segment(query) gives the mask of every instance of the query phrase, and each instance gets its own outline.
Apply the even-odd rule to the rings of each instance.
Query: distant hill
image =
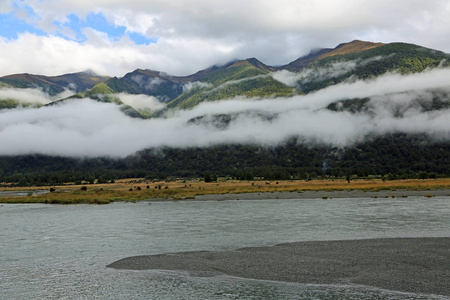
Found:
[[[429,68],[441,67],[448,66],[450,55],[446,53],[411,44],[401,43],[390,43],[392,44],[380,45],[362,51],[352,52],[344,54],[334,54],[330,52],[324,55],[309,64],[298,73],[298,79],[296,88],[303,93],[307,93],[327,87],[344,81],[350,78],[357,79],[365,79],[382,75],[394,71],[403,74],[421,72]],[[348,48],[346,45],[339,47],[342,49]]]
[[[266,65],[255,58],[235,60],[223,65],[210,67],[187,76],[174,76],[158,71],[137,69],[121,77],[109,77],[96,75],[90,71],[50,77],[41,75],[19,74],[0,77],[0,87],[29,88],[39,88],[53,96],[68,89],[77,93],[70,98],[90,98],[104,102],[112,102],[122,105],[121,101],[115,94],[122,93],[151,95],[161,102],[167,104],[165,110],[176,108],[187,109],[205,101],[214,101],[239,97],[253,98],[286,97],[315,91],[351,79],[366,79],[394,71],[401,73],[421,72],[426,69],[448,64],[449,54],[411,44],[399,43],[384,44],[356,40],[348,43],[343,43],[334,48],[318,49],[286,65],[275,67]],[[273,73],[280,71],[288,71],[295,74],[296,82],[288,85],[275,79]],[[14,107],[14,99],[2,99],[10,102],[0,103],[0,108]],[[141,114],[148,116],[157,116],[164,111]],[[140,115],[133,111],[134,116]]]
[[[356,40],[348,43],[343,43],[334,48],[319,49],[286,65],[277,67],[269,66],[254,58],[235,60],[223,65],[213,66],[187,76],[173,76],[159,71],[138,69],[119,77],[100,76],[90,71],[54,76],[49,76],[26,74],[17,74],[0,77],[0,88],[39,88],[52,97],[68,89],[77,93],[63,101],[78,98],[89,98],[103,102],[111,102],[124,106],[123,111],[134,117],[155,117],[173,108],[189,109],[205,101],[214,101],[238,97],[263,99],[264,98],[288,97],[300,94],[306,94],[345,81],[372,78],[391,72],[408,73],[415,73],[440,66],[448,66],[450,55],[443,52],[411,44],[401,43],[382,44]],[[124,105],[120,98],[121,93],[138,95],[142,94],[154,97],[167,106],[163,109],[158,111],[145,111]],[[0,109],[13,108],[20,104],[14,99],[0,99]],[[289,71],[292,78],[291,82],[284,82],[277,80],[274,72]]]
[[[190,108],[203,101],[212,101],[239,96],[252,97],[268,97],[287,96],[295,94],[295,90],[272,78],[269,73],[276,70],[276,68],[268,66],[254,58],[243,60],[236,60],[221,66],[214,66],[191,75],[182,77],[178,76],[173,76],[157,71],[137,69],[120,78],[114,77],[96,85],[89,90],[77,94],[69,98],[90,98],[102,101],[118,102],[113,96],[118,93],[143,94],[156,97],[160,101],[168,104],[167,108]]]
[[[237,120],[254,121],[243,125],[258,129],[278,125],[280,131],[294,128],[292,137],[272,145],[251,144],[252,136],[247,141],[201,147],[181,145],[177,148],[158,146],[140,151],[122,159],[99,158],[78,159],[45,155],[0,156],[0,182],[14,182],[24,185],[40,183],[53,184],[60,182],[90,181],[94,178],[108,178],[143,177],[163,179],[178,177],[201,177],[207,172],[239,179],[304,179],[332,177],[379,175],[385,179],[406,178],[418,178],[421,172],[431,172],[430,177],[450,175],[450,144],[444,121],[438,124],[444,128],[437,137],[427,133],[428,127],[419,132],[396,130],[378,131],[386,117],[394,124],[411,114],[418,117],[409,123],[432,120],[437,116],[446,117],[450,108],[450,86],[417,91],[401,91],[393,95],[379,94],[386,102],[371,98],[345,98],[339,94],[323,105],[301,114],[292,113],[292,119],[282,122],[283,115],[272,108],[286,98],[297,100],[294,95],[306,95],[340,83],[350,83],[360,80],[370,81],[388,73],[405,74],[419,73],[435,68],[450,67],[450,54],[407,43],[379,43],[352,41],[330,49],[318,49],[284,66],[269,66],[254,58],[231,61],[223,65],[216,65],[187,76],[172,76],[160,71],[137,69],[120,77],[107,77],[84,72],[51,77],[27,74],[0,77],[0,89],[15,88],[19,89],[38,88],[53,96],[68,89],[77,93],[73,96],[55,101],[47,105],[83,98],[90,98],[100,102],[110,102],[119,105],[125,114],[137,118],[164,117],[162,121],[171,120],[171,114],[163,114],[171,109],[190,109],[203,102],[237,98],[274,99],[266,109],[255,108],[260,102],[255,101],[248,107],[255,107],[252,111],[226,113],[213,111],[192,116],[188,113],[189,119],[180,118],[183,126],[209,127],[214,134],[236,125]],[[381,118],[380,123],[374,122],[374,130],[361,133],[352,144],[338,145],[311,141],[302,138],[302,131],[311,131],[314,140],[314,127],[331,127],[323,118],[318,125],[314,119],[305,118],[305,114],[317,112],[344,118],[362,117],[363,122]],[[129,96],[140,95],[140,101],[155,101],[159,106],[153,111],[132,107],[132,101],[124,101]],[[0,109],[11,109],[19,104],[14,99],[0,99]],[[304,129],[294,124],[303,117],[311,126]],[[135,124],[154,124],[160,121],[139,123]],[[358,131],[358,128],[349,127],[349,131]],[[408,124],[407,128],[414,128],[415,124]],[[407,100],[398,101],[395,97]],[[381,110],[384,114],[376,114]]]
[[[220,68],[201,77],[201,79],[195,82],[178,97],[168,104],[168,108],[191,108],[201,102],[206,101],[213,101],[240,96],[251,97],[271,97],[290,96],[296,93],[294,89],[274,79],[269,74],[272,68],[267,66],[252,57],[251,59],[237,61],[230,65],[224,68]]]
[[[105,81],[110,77],[106,76],[100,76],[89,70],[88,71],[76,73],[66,74],[58,76],[51,76],[35,75],[26,73],[22,74],[17,74],[0,77],[0,83],[3,83],[10,87],[17,88],[40,88],[45,92],[52,96],[56,95],[63,92],[68,89],[76,93],[82,92],[92,88],[97,84]]]
[[[150,180],[156,179],[193,178],[203,177],[205,173],[216,174],[221,177],[231,177],[244,180],[253,180],[261,177],[267,180],[292,179],[303,180],[338,177],[343,178],[348,174],[364,178],[370,175],[378,175],[386,179],[418,178],[419,174],[450,176],[450,162],[448,158],[450,151],[450,142],[433,142],[427,136],[419,135],[392,134],[361,142],[352,147],[340,149],[324,145],[305,145],[294,139],[282,145],[271,147],[256,145],[222,145],[203,148],[174,148],[146,149],[123,159],[100,158],[81,159],[66,157],[40,155],[0,156],[0,182],[14,182],[21,186],[34,185],[52,185],[64,182],[89,181],[96,179],[108,180],[122,178],[139,178],[146,177]],[[323,169],[326,161],[327,168]]]
[[[316,49],[312,51],[308,55],[301,57],[287,65],[277,68],[287,70],[293,72],[298,72],[304,68],[309,64],[317,60],[330,56],[340,55],[358,52],[369,49],[385,45],[386,44],[380,43],[375,43],[356,40],[348,43],[343,43],[339,45],[333,49],[330,48]]]
[[[348,43],[344,43],[340,44],[335,48],[330,51],[319,56],[318,59],[322,59],[326,57],[338,55],[343,55],[347,54],[360,52],[366,50],[386,45],[387,44],[381,43],[377,43],[369,42],[365,41],[355,40],[353,41]]]
[[[251,98],[284,97],[311,92],[350,79],[366,79],[394,71],[405,73],[420,72],[426,69],[448,64],[449,54],[411,44],[400,43],[382,44],[355,40],[351,42],[341,44],[333,49],[319,49],[286,65],[275,67],[266,65],[255,58],[236,60],[221,66],[214,66],[191,75],[182,77],[170,75],[157,71],[137,69],[120,78],[114,77],[85,92],[79,94],[74,97],[89,97],[97,100],[99,94],[111,95],[117,93],[143,94],[155,97],[167,105],[167,109],[179,108],[184,109],[191,108],[204,101],[214,101],[239,97]],[[296,74],[297,82],[293,87],[274,79],[271,73],[284,70]]]

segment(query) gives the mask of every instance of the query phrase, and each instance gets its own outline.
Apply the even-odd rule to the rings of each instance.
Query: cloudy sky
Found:
[[[285,0],[130,0],[126,1],[112,0],[0,0],[0,76],[25,72],[37,74],[54,75],[91,69],[100,74],[120,76],[137,68],[160,70],[175,75],[186,75],[215,64],[223,63],[236,58],[256,57],[265,63],[271,65],[285,64],[307,53],[313,48],[334,47],[338,44],[356,39],[378,42],[402,41],[450,52],[450,0]]]

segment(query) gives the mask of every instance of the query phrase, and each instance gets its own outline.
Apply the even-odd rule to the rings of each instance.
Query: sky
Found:
[[[375,42],[408,42],[450,53],[450,0],[276,0],[130,0],[126,1],[112,0],[0,0],[0,76],[18,73],[28,73],[46,75],[57,75],[82,71],[90,69],[99,74],[120,77],[138,68],[162,71],[174,75],[187,75],[216,64],[222,64],[232,60],[254,57],[269,65],[284,65],[308,53],[313,48],[333,48],[339,44],[357,39]]]

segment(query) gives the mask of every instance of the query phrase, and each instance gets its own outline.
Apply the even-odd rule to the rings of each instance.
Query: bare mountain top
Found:
[[[385,45],[386,44],[381,43],[377,43],[355,40],[351,42],[339,44],[335,49],[328,48],[316,49],[312,51],[307,55],[301,57],[285,66],[279,67],[279,69],[284,69],[293,72],[297,72],[304,68],[310,63],[323,58],[330,56],[340,55],[358,52]]]
[[[340,55],[352,53],[370,49],[385,45],[384,43],[376,43],[357,40],[347,43],[342,43],[332,50],[326,53],[321,54],[317,59],[321,59],[330,56]]]

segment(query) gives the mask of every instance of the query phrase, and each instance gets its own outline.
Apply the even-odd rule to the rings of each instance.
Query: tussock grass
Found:
[[[349,183],[347,181],[338,179],[330,180],[296,181],[278,181],[277,185],[275,181],[230,181],[205,183],[201,181],[195,181],[188,184],[182,181],[170,182],[150,182],[143,179],[119,180],[112,184],[103,184],[87,185],[85,190],[81,190],[82,185],[66,185],[53,187],[55,192],[38,195],[30,193],[40,187],[16,188],[3,188],[2,191],[28,191],[28,195],[24,197],[0,197],[0,203],[42,203],[65,204],[105,204],[117,201],[137,201],[153,199],[183,200],[192,199],[199,195],[222,194],[260,193],[279,192],[295,192],[299,193],[307,191],[348,191],[352,190],[367,191],[381,191],[412,190],[427,191],[437,189],[450,189],[450,177],[441,179],[419,180],[397,180],[384,182],[378,179],[366,180],[354,180]],[[49,187],[43,188],[49,190]]]

